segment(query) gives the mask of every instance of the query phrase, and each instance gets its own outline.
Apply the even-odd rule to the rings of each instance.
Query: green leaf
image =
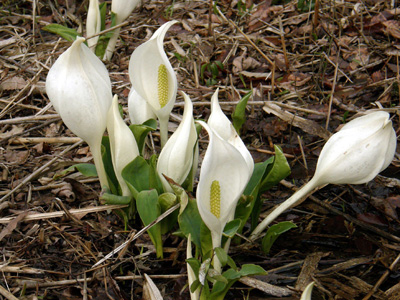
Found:
[[[177,204],[177,196],[171,193],[163,193],[158,197],[158,201],[161,209],[161,213],[163,213],[176,204]],[[160,222],[161,230],[161,234],[165,234],[171,230],[175,225],[177,223],[177,219],[179,212],[180,211],[176,210],[174,212],[169,215]]]
[[[228,256],[224,249],[218,247],[214,249],[215,253],[215,254],[218,258],[223,268],[227,263],[228,259]]]
[[[118,181],[115,174],[113,167],[111,155],[111,151],[109,137],[107,136],[103,136],[102,141],[102,158],[107,177],[108,179],[109,187],[112,193],[116,195],[120,195],[121,194]]]
[[[277,224],[272,225],[268,230],[266,234],[262,240],[262,251],[266,254],[268,254],[272,246],[278,237],[282,234],[293,228],[294,228],[298,227],[292,222],[288,221],[284,221]]]
[[[149,191],[141,191],[136,199],[137,210],[141,219],[145,226],[148,225],[159,217],[161,213],[161,209],[158,202],[158,196],[157,191],[153,189]],[[153,226],[147,231],[152,241],[156,248],[156,253],[158,258],[163,258],[162,240],[160,223],[158,223]]]
[[[235,129],[238,134],[240,134],[241,129],[246,120],[245,116],[247,103],[250,98],[252,95],[253,91],[251,89],[239,102],[236,106],[236,107],[232,115],[232,122]]]
[[[86,177],[96,177],[98,176],[96,168],[94,164],[84,163],[80,163],[82,164],[76,164],[69,167],[61,172],[54,175],[52,179],[58,179],[66,175],[75,171],[76,170]]]
[[[246,265],[242,265],[242,267],[240,271],[239,272],[241,276],[242,277],[254,275],[264,275],[268,273],[261,267],[257,265],[253,264],[244,264]]]
[[[44,26],[42,29],[49,32],[56,34],[60,36],[68,41],[72,42],[76,40],[76,38],[79,34],[78,33],[75,29],[69,28],[65,26],[58,24],[51,24]]]
[[[149,182],[150,188],[153,188],[157,190],[159,194],[163,193],[164,191],[164,189],[161,181],[158,174],[157,167],[157,155],[154,154],[149,160],[149,162],[148,160],[150,168],[149,171]]]
[[[287,177],[290,173],[290,167],[280,147],[275,145],[274,146],[275,154],[274,158],[273,163],[268,165],[268,167],[264,173],[262,180],[259,184],[259,188],[258,195],[260,195],[272,187],[277,184],[283,179]],[[254,204],[251,215],[251,228],[253,229],[257,226],[262,204],[261,198],[257,197]]]
[[[190,290],[193,294],[200,286],[201,285],[199,280],[195,279],[197,280],[193,281],[192,285],[190,286]]]
[[[194,274],[198,275],[199,273],[199,269],[200,271],[201,264],[199,260],[195,258],[190,258],[186,259],[186,261],[190,266],[192,269],[194,273]]]
[[[241,225],[241,220],[239,219],[234,219],[226,224],[224,228],[223,235],[226,237],[230,238],[234,237]]]
[[[144,147],[146,138],[149,132],[151,131],[155,131],[157,128],[157,121],[153,119],[148,120],[142,124],[138,125],[139,124],[133,124],[129,126],[134,135],[141,155],[143,154]]]
[[[99,5],[101,21],[101,26],[100,30],[102,31],[105,30],[106,13],[107,11],[107,4],[108,3],[104,2]]]
[[[132,200],[132,197],[128,196],[121,196],[108,193],[103,193],[100,198],[100,199],[105,201],[105,203],[109,205],[114,204],[112,205],[116,204],[119,205],[130,204]]]
[[[142,156],[138,156],[123,169],[121,174],[123,178],[127,184],[134,198],[137,199],[138,195],[141,191],[150,189],[149,181],[150,173],[150,167],[146,160]]]

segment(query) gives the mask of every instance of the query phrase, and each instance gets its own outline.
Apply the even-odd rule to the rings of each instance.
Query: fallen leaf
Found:
[[[386,31],[387,33],[395,38],[400,39],[400,31],[399,26],[400,28],[400,22],[393,20],[389,20],[391,21],[386,21],[382,23],[386,28]]]
[[[143,287],[143,300],[163,300],[163,298],[159,290],[150,277],[146,274],[144,274],[145,280]]]
[[[15,76],[14,76],[3,81],[0,85],[0,90],[18,90],[23,88],[27,85],[27,81],[21,77]]]
[[[17,216],[11,221],[8,224],[0,233],[0,241],[6,236],[12,233],[12,232],[17,226],[20,221],[23,220],[28,213],[28,211],[26,211],[21,213]]]

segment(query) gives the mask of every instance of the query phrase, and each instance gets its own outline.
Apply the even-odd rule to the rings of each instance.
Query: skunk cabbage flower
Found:
[[[237,148],[244,158],[248,166],[250,176],[252,175],[254,168],[254,162],[252,157],[250,153],[238,134],[230,121],[224,113],[221,108],[219,104],[218,95],[219,90],[218,88],[211,98],[211,113],[209,118],[207,124],[225,140]]]
[[[115,173],[121,189],[123,196],[129,196],[131,195],[130,191],[121,174],[126,165],[133,161],[139,154],[139,150],[134,136],[132,132],[123,120],[120,113],[118,105],[118,97],[115,95],[111,106],[108,112],[107,123],[107,128],[110,140],[111,157]]]
[[[133,124],[142,124],[148,120],[151,119],[156,119],[156,116],[149,105],[145,99],[144,99],[132,88],[129,94],[128,99],[128,107],[129,117],[132,125]]]
[[[86,26],[86,33],[87,37],[94,35],[99,33],[101,28],[101,18],[98,0],[90,0],[89,2],[89,6],[87,15]],[[87,40],[88,45],[90,49],[94,52],[99,38],[99,36],[97,36]]]
[[[205,225],[210,229],[212,238],[213,248],[220,247],[223,230],[226,224],[233,219],[234,213],[237,203],[243,192],[249,180],[249,170],[245,160],[240,152],[232,145],[219,136],[215,131],[202,121],[198,121],[201,126],[206,129],[209,135],[209,144],[204,157],[202,164],[196,196],[199,212]],[[214,264],[214,268],[218,270],[218,266]]]
[[[193,117],[193,108],[191,100],[186,94],[182,92],[185,103],[184,111],[181,123],[169,139],[162,150],[158,159],[157,170],[162,181],[165,189],[172,192],[172,189],[162,174],[164,174],[172,179],[178,184],[182,184],[187,177],[192,168],[194,160],[194,154],[197,138],[197,134]]]
[[[46,79],[46,92],[54,108],[60,115],[64,123],[73,133],[87,142],[91,149],[101,185],[108,186],[107,178],[105,172],[101,154],[101,142],[106,126],[107,113],[112,101],[111,84],[107,70],[101,61],[89,49],[84,43],[84,38],[78,37],[74,43],[60,56],[51,68]]]
[[[141,0],[112,0],[111,6],[111,10],[115,15],[115,26],[120,24],[125,21],[136,7],[137,7]],[[103,60],[110,60],[113,54],[120,31],[120,28],[118,28],[113,31],[113,34],[110,39],[107,46],[105,54]]]
[[[168,126],[169,116],[175,102],[177,89],[177,80],[172,67],[163,49],[163,40],[167,30],[177,21],[170,21],[161,26],[148,41],[136,48],[131,57],[129,65],[129,73],[131,82],[134,89],[142,98],[146,100],[159,120],[160,125],[161,145],[164,146],[168,138]]]
[[[299,203],[310,191],[328,184],[361,184],[366,183],[371,180],[380,172],[387,168],[394,156],[396,148],[396,135],[391,122],[388,112],[379,111],[372,112],[351,121],[342,127],[340,131],[332,135],[321,151],[317,164],[315,174],[311,180],[272,212],[255,228],[250,238],[254,239],[278,216],[287,209]]]

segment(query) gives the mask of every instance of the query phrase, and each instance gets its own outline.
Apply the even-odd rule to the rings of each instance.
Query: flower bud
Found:
[[[89,2],[89,6],[87,15],[86,26],[86,33],[87,37],[94,35],[99,33],[101,28],[101,18],[99,4],[98,0],[90,0]],[[99,36],[97,36],[87,40],[88,45],[90,49],[94,52],[99,38]]]
[[[115,95],[111,106],[108,113],[107,124],[107,129],[110,139],[111,156],[115,174],[120,185],[123,196],[130,196],[131,194],[129,189],[121,174],[123,169],[139,155],[138,147],[134,136],[132,132],[123,120],[120,113],[118,105],[118,97]]]
[[[107,113],[112,101],[111,84],[107,70],[100,60],[84,43],[84,38],[78,37],[74,43],[60,56],[51,68],[46,79],[46,92],[54,108],[60,115],[66,126],[75,134],[87,142],[91,149],[99,177],[101,185],[108,185],[101,156],[101,142],[106,126]]]
[[[170,186],[162,174],[164,174],[174,180],[176,183],[181,184],[184,182],[192,168],[194,160],[194,155],[197,138],[197,132],[194,124],[192,103],[189,97],[184,93],[182,93],[185,103],[184,111],[181,123],[169,139],[162,150],[158,159],[157,170],[165,188],[168,191],[172,191]]]

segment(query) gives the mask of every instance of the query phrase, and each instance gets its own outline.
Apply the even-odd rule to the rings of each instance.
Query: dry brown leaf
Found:
[[[387,33],[395,38],[400,39],[400,22],[394,20],[390,20],[388,21],[382,22],[382,23],[386,28]]]
[[[12,125],[12,129],[4,133],[0,133],[0,139],[4,139],[14,135],[22,133],[24,130],[25,129],[21,126],[16,125]]]
[[[21,77],[15,76],[14,77],[4,80],[0,85],[0,90],[18,90],[23,88],[27,85],[27,81]]]
[[[25,217],[28,213],[28,211],[26,211],[21,213],[11,221],[8,224],[0,233],[0,241],[6,236],[12,233],[12,232],[17,226],[20,221],[25,218]]]

